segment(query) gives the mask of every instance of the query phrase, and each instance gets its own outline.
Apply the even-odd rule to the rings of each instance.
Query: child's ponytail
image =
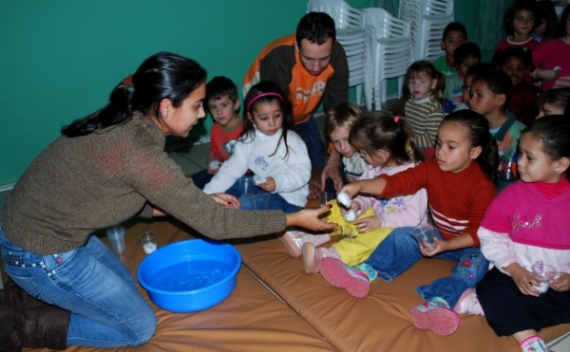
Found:
[[[388,112],[376,111],[376,112],[363,113],[363,117],[356,121],[350,133],[350,142],[356,149],[364,151],[368,153],[373,153],[380,149],[384,149],[390,153],[390,159],[399,165],[409,162],[417,163],[425,160],[423,153],[417,149],[413,141],[413,131],[411,125],[404,119],[398,116],[394,116]]]
[[[482,147],[481,153],[475,161],[479,164],[485,175],[495,183],[498,181],[498,173],[499,159],[497,142],[489,131],[489,124],[486,118],[476,112],[469,110],[459,110],[448,115],[443,119],[442,124],[452,122],[462,125],[468,130],[468,137],[471,143],[471,147]]]
[[[481,148],[483,148],[480,156],[476,160],[487,177],[491,179],[496,184],[498,180],[498,168],[500,160],[499,161],[498,147],[497,143],[494,137],[489,133],[488,138],[489,139],[485,138],[487,143]]]
[[[436,70],[434,76],[432,78],[437,79],[437,83],[435,88],[434,88],[432,93],[434,97],[437,101],[442,102],[444,97],[445,91],[446,80],[445,76],[441,72]]]

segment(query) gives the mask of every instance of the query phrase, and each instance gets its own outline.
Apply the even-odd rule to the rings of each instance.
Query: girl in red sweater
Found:
[[[376,194],[378,198],[389,198],[399,195],[412,194],[423,188],[427,190],[429,207],[436,230],[435,249],[430,250],[417,242],[411,237],[412,227],[397,228],[379,245],[368,259],[354,268],[332,258],[324,258],[321,262],[321,274],[331,285],[343,288],[355,297],[365,297],[370,289],[370,282],[378,276],[388,282],[403,273],[423,256],[453,260],[458,262],[449,277],[441,278],[428,285],[418,287],[417,291],[427,303],[411,309],[411,315],[415,326],[421,329],[430,329],[439,335],[449,335],[459,327],[460,317],[453,309],[462,293],[468,288],[473,288],[488,270],[489,263],[480,252],[477,231],[488,206],[495,195],[494,179],[498,165],[497,143],[490,134],[487,120],[480,114],[467,110],[459,110],[445,117],[437,132],[435,158],[392,176],[381,175],[378,179],[360,181],[345,185],[341,190],[353,197],[359,193]]]

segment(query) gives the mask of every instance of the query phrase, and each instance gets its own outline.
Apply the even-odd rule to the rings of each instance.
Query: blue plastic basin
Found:
[[[221,302],[230,295],[236,285],[237,273],[241,265],[241,257],[238,251],[231,245],[224,243],[199,239],[192,239],[171,244],[161,248],[147,256],[140,264],[137,271],[137,277],[140,284],[147,292],[152,302],[163,309],[179,313],[195,312],[209,308]]]

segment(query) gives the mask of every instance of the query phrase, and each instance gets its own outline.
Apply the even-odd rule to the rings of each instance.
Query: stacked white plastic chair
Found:
[[[374,105],[376,110],[382,109],[382,104],[386,102],[386,94],[387,80],[391,78],[398,78],[398,97],[401,97],[403,87],[404,79],[407,69],[412,62],[412,55],[410,43],[410,22],[408,21],[395,18],[389,14],[386,10],[379,8],[366,8],[364,11],[366,15],[366,25],[374,29],[375,34],[371,42],[371,48],[374,78],[373,83],[373,89]]]
[[[444,54],[440,45],[445,27],[450,23],[454,21],[453,8],[453,0],[400,0],[399,5],[399,18],[405,20],[410,21],[411,27],[411,43],[414,61],[425,59],[432,61]]]
[[[325,12],[334,19],[336,28],[336,39],[343,47],[347,55],[349,71],[349,87],[357,86],[357,104],[361,104],[363,90],[364,88],[364,96],[367,109],[371,111],[372,103],[372,78],[371,65],[369,55],[370,50],[369,46],[370,42],[371,30],[365,27],[365,16],[363,11],[350,7],[344,0],[310,0],[308,4],[308,12]]]

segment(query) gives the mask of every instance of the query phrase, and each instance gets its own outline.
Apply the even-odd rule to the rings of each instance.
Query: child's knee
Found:
[[[452,273],[467,280],[470,282],[470,286],[474,287],[483,277],[488,270],[489,266],[489,262],[485,258],[482,253],[471,253],[468,257],[463,257],[456,267],[454,269]]]

